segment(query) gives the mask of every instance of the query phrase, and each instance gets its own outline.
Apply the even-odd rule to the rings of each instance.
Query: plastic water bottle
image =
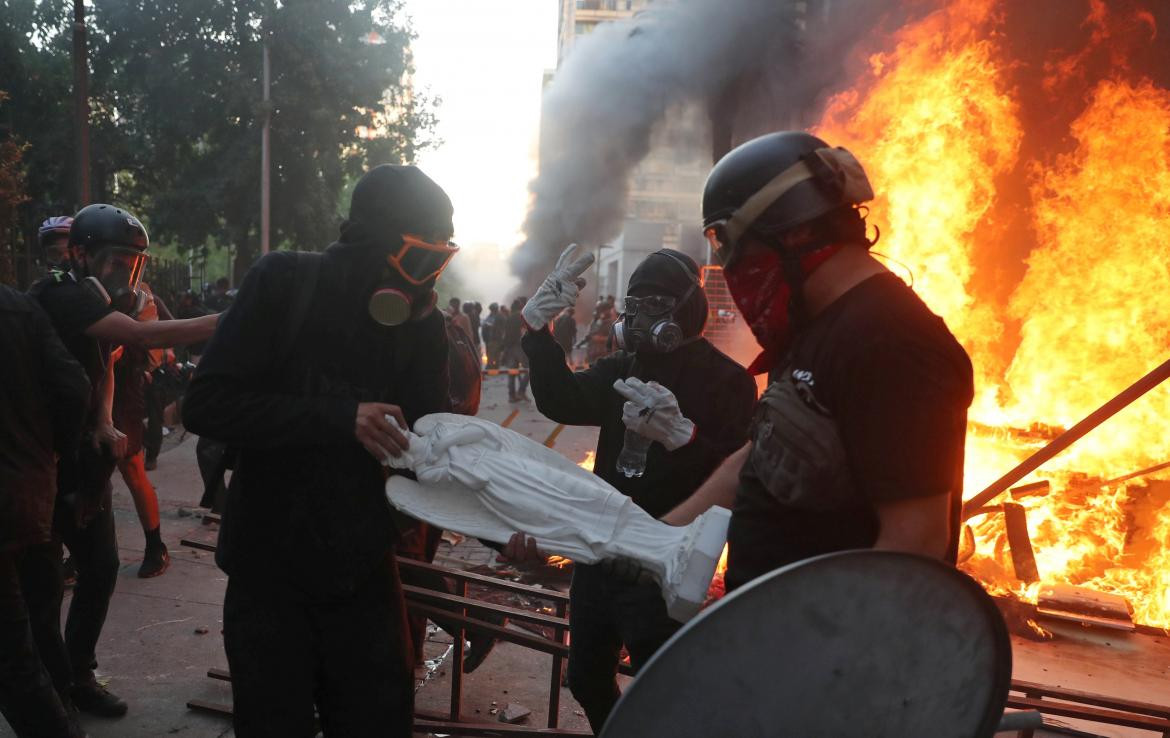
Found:
[[[626,429],[623,446],[616,464],[617,470],[628,478],[641,477],[645,473],[647,453],[652,440],[630,429]]]

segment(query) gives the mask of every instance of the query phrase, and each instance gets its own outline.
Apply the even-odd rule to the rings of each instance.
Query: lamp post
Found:
[[[266,41],[263,46],[263,99],[264,121],[262,130],[261,197],[260,249],[262,255],[268,254],[270,246],[270,123],[271,119],[269,47]]]
[[[74,81],[74,111],[76,131],[78,188],[77,193],[79,209],[90,203],[91,198],[90,187],[89,137],[88,124],[89,107],[88,102],[88,76],[85,8],[84,0],[73,0],[74,16],[72,46]]]

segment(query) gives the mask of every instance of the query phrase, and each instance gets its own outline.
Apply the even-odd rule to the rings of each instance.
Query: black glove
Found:
[[[598,562],[597,566],[610,577],[627,584],[646,584],[655,582],[654,576],[636,560],[627,558],[610,558]]]

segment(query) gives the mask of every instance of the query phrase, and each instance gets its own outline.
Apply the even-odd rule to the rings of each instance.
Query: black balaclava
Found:
[[[385,164],[372,168],[357,183],[352,194],[348,219],[342,223],[339,242],[330,249],[353,256],[356,268],[352,276],[353,294],[361,296],[364,303],[376,290],[384,287],[400,290],[409,296],[415,317],[425,314],[434,305],[433,280],[417,287],[408,283],[386,262],[387,255],[398,250],[402,246],[401,234],[413,234],[429,241],[445,240],[453,234],[453,206],[445,191],[417,167]]]
[[[673,310],[674,319],[681,327],[685,344],[701,335],[708,317],[708,300],[702,287],[698,286],[700,271],[696,262],[684,253],[669,249],[662,249],[651,254],[637,266],[629,280],[627,294],[640,296],[652,294],[671,296],[681,300],[690,292],[689,296]],[[633,317],[632,327],[636,330],[648,330],[652,324],[661,318],[647,319],[641,315]],[[646,353],[642,345],[636,348],[640,354]]]
[[[442,188],[415,166],[380,165],[368,171],[356,184],[352,193],[348,224],[361,224],[364,230],[383,238],[389,238],[404,233],[416,234],[426,240],[442,240],[450,237],[453,232],[453,209],[450,199]]]

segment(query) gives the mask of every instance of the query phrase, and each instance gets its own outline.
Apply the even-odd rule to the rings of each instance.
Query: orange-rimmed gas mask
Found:
[[[107,303],[119,311],[133,316],[142,306],[145,294],[137,289],[148,257],[144,250],[120,246],[107,246],[98,250],[95,254],[86,256],[84,283]]]
[[[460,248],[456,244],[448,240],[430,242],[415,234],[403,234],[401,247],[386,256],[386,261],[392,272],[393,278],[385,281],[376,288],[369,301],[368,307],[371,317],[380,324],[386,326],[402,325],[413,317],[422,317],[433,307],[435,299],[434,292],[428,289],[429,300],[427,305],[421,306],[416,305],[417,295],[412,295],[401,283],[417,288],[434,283]]]

